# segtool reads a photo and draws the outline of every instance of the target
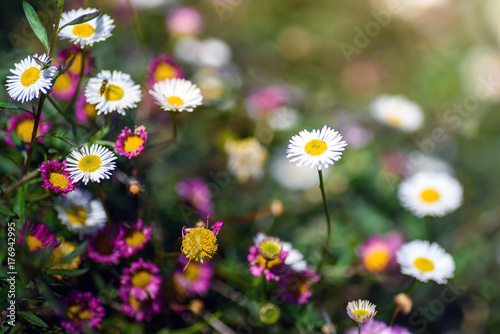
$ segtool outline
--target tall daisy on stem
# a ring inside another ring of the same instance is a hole
[[[319,180],[319,186],[321,190],[327,225],[327,240],[322,258],[319,263],[316,271],[319,273],[323,264],[328,254],[328,248],[331,236],[331,223],[330,216],[327,204],[326,195],[323,178],[322,168],[327,168],[340,159],[347,143],[343,140],[339,132],[325,125],[321,130],[314,130],[311,132],[304,130],[290,139],[289,145],[287,151],[287,158],[290,158],[290,162],[296,162],[298,166],[305,165],[318,170]]]

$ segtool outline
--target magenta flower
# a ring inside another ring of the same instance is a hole
[[[184,179],[176,184],[175,188],[180,197],[191,206],[198,211],[200,216],[207,216],[213,209],[213,204],[211,200],[212,194],[210,189],[206,183],[202,178],[196,177],[190,177]]]
[[[94,298],[90,292],[80,292],[73,290],[69,292],[68,297],[64,302],[67,311],[65,315],[62,315],[60,311],[56,311],[62,319],[61,324],[66,330],[73,333],[86,332],[85,328],[88,327],[95,329],[101,324],[106,312],[99,299],[95,297]]]
[[[66,160],[61,161],[57,160],[52,161],[42,162],[39,167],[41,175],[43,182],[41,186],[52,191],[56,194],[61,195],[64,197],[67,193],[75,190],[75,186],[71,177],[69,171],[66,170]]]
[[[360,260],[364,268],[369,272],[373,274],[377,274],[389,270],[397,268],[396,257],[395,258],[396,251],[404,244],[404,236],[399,232],[393,231],[385,235],[374,235],[366,239],[360,250]]]
[[[82,65],[82,54],[81,49],[78,45],[74,45],[58,52],[58,58],[54,65],[59,66],[63,65],[64,68],[74,57],[74,61],[67,71],[68,74],[75,76],[78,78],[80,74]],[[83,75],[89,75],[95,70],[96,66],[95,62],[95,58],[91,56],[91,52],[89,48],[85,48],[85,65]]]
[[[88,103],[85,96],[84,91],[79,93],[77,98],[75,102],[75,117],[76,121],[80,124],[85,124],[89,120],[95,122],[97,118],[97,113],[96,104],[92,104]]]
[[[145,148],[145,144],[147,139],[148,134],[146,130],[145,126],[136,126],[134,132],[133,132],[127,127],[124,128],[118,137],[118,139],[115,144],[115,148],[120,155],[124,155],[130,159],[133,157],[140,155]]]
[[[14,116],[9,119],[7,123],[7,128],[5,134],[5,143],[15,149],[14,141],[10,138],[13,134],[15,132],[20,139],[24,142],[31,142],[32,134],[34,126],[35,121],[32,115],[27,113],[22,113],[24,114]],[[43,123],[44,115],[41,115],[40,122],[38,128],[37,136],[41,136],[46,134],[50,127],[50,123]],[[43,143],[43,138],[37,138],[38,143]],[[25,149],[28,150],[29,149],[29,145],[24,145]]]
[[[96,262],[100,262],[104,264],[118,264],[120,260],[120,249],[116,245],[115,239],[113,235],[110,230],[109,226],[105,226],[105,227],[98,231],[96,235],[91,238],[88,246],[88,250],[87,257]]]
[[[407,329],[396,325],[390,326],[386,325],[384,322],[373,320],[371,320],[360,326],[362,327],[359,331],[358,327],[353,327],[344,332],[344,334],[359,334],[357,333],[366,334],[377,334],[381,333],[388,334],[412,334]]]
[[[199,11],[194,8],[188,7],[177,7],[171,11],[167,17],[166,22],[167,27],[169,31],[173,34],[178,35],[197,35],[203,30],[204,22],[203,18]]]
[[[282,274],[283,274],[285,261],[289,253],[283,250],[283,245],[279,239],[274,237],[269,237],[260,232],[254,239],[255,245],[251,246],[247,257],[250,267],[251,274],[255,277],[259,277],[263,274],[267,281],[276,280],[274,281],[279,281]]]
[[[279,108],[287,104],[290,98],[288,90],[282,86],[270,86],[268,87],[260,88],[250,93],[246,100],[246,107],[247,111],[252,118],[257,118],[260,116],[268,115]]]
[[[278,290],[282,299],[287,302],[293,304],[305,304],[312,295],[311,285],[320,280],[320,275],[315,273],[312,269],[308,268],[304,271],[297,271],[288,267],[278,284]]]
[[[161,289],[162,278],[158,275],[159,271],[158,267],[151,262],[150,261],[146,262],[140,257],[138,261],[131,264],[130,268],[124,268],[124,274],[120,277],[121,282],[120,291],[127,294],[129,297],[133,297],[138,301],[146,301],[148,298],[157,299]]]
[[[209,290],[211,285],[211,281],[214,271],[211,264],[194,262],[183,271],[182,269],[184,268],[188,261],[184,256],[179,256],[179,264],[173,276],[174,281],[183,295],[187,295],[189,297],[193,297],[196,295],[205,296]]]
[[[70,100],[76,92],[78,85],[78,77],[67,72],[59,75],[55,81],[52,87],[50,94],[51,97],[62,100]]]
[[[31,252],[38,251],[43,251],[47,248],[53,250],[58,247],[58,243],[56,238],[44,224],[34,224],[30,222],[25,222],[20,232],[18,239],[18,244],[22,244],[25,242]]]
[[[143,226],[143,222],[139,219],[135,225],[127,225],[121,226],[117,238],[116,243],[116,247],[120,249],[120,252],[123,257],[128,258],[134,254],[139,250],[144,248],[147,243],[150,239],[152,228]]]
[[[175,59],[170,56],[166,54],[160,54],[152,59],[149,65],[147,77],[148,85],[151,87],[153,87],[155,83],[167,79],[179,78],[183,78],[183,71],[181,66]]]
[[[136,322],[140,322],[144,320],[151,321],[153,316],[161,311],[162,304],[162,300],[159,298],[153,299],[149,296],[144,300],[140,301],[135,298],[131,296],[125,291],[120,289],[118,293],[120,297],[124,302],[121,308],[122,313],[131,317],[135,317]]]

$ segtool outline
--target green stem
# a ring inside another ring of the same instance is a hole
[[[28,154],[25,163],[23,171],[23,176],[27,174],[30,163],[32,158],[34,143],[35,143],[39,125],[42,113],[43,106],[47,95],[44,94],[40,97],[35,117],[34,125],[31,140],[31,144],[28,150]],[[64,0],[58,0],[58,7],[53,31],[51,41],[49,53],[48,55],[49,59],[49,67],[50,65],[53,54],[57,37],[57,33],[63,9],[64,4]]]
[[[63,109],[63,114],[66,115],[69,110],[74,104],[76,100],[78,94],[80,90],[81,84],[83,78],[83,74],[85,69],[85,47],[81,49],[81,65],[78,82],[77,87],[69,103],[66,105],[64,111]]]
[[[69,118],[67,116],[63,111],[59,105],[58,105],[56,101],[55,101],[49,96],[47,96],[48,101],[49,101],[59,114],[68,122],[70,122]]]
[[[172,114],[172,120],[173,132],[173,136],[174,142],[177,142],[177,114],[178,113],[174,112]]]
[[[137,11],[131,3],[130,0],[126,0],[130,11],[131,11],[133,18],[133,25],[134,29],[137,39],[141,44],[146,45],[146,40],[145,40],[141,22],[140,17],[137,12]]]
[[[96,191],[104,209],[107,217],[108,223],[109,226],[113,236],[116,237],[115,231],[113,226],[109,212],[102,196],[99,183],[94,182],[96,190]]]
[[[323,202],[325,213],[327,225],[327,239],[322,258],[318,264],[316,271],[318,273],[320,273],[320,271],[328,255],[328,248],[330,243],[331,235],[331,221],[328,207],[326,198],[326,194],[324,185],[323,176],[322,170],[318,170],[320,184],[319,186],[321,190]]]
[[[4,190],[2,191],[0,191],[0,197],[1,197],[7,194],[18,187],[31,179],[37,176],[40,172],[39,168],[25,175],[20,179]]]
[[[416,280],[415,278],[412,283],[407,289],[405,292],[405,294],[407,294],[409,296],[415,288],[418,282],[417,278]]]
[[[267,298],[267,285],[265,273],[263,271],[262,276],[262,302],[265,302]],[[267,270],[267,266],[268,262],[266,259],[265,267]]]

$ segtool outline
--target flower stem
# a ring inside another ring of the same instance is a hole
[[[28,150],[28,154],[25,163],[23,171],[23,176],[27,174],[30,163],[32,158],[34,143],[35,143],[43,107],[47,94],[42,94],[39,101],[35,117],[34,125],[31,140],[31,144]],[[64,4],[64,0],[58,0],[58,7],[52,35],[51,40],[50,48],[48,56],[50,65],[54,50],[55,44],[57,37],[57,32],[59,28],[59,24],[61,17],[63,9]]]
[[[19,186],[33,178],[37,176],[40,172],[39,168],[25,175],[20,179],[8,187],[4,190],[0,190],[0,197],[1,197],[7,194]]]
[[[329,211],[326,198],[326,194],[324,185],[323,176],[322,170],[318,170],[320,184],[319,186],[321,190],[323,202],[325,213],[327,225],[327,238],[325,247],[322,258],[318,264],[316,271],[318,273],[320,273],[320,271],[328,255],[328,248],[330,243],[331,233],[331,223]]]
[[[78,94],[80,90],[82,80],[84,75],[85,65],[86,64],[85,59],[85,47],[81,49],[81,66],[80,70],[79,77],[76,89],[70,101],[65,107],[62,113],[66,115],[68,111],[74,104],[76,100]]]
[[[177,115],[174,111],[174,113],[172,113],[172,120],[173,132],[173,136],[174,142],[177,142]]]
[[[109,212],[102,196],[99,183],[94,182],[96,189],[96,191],[104,209],[107,217],[108,223],[109,226],[113,236],[116,238],[115,230],[114,229]]]

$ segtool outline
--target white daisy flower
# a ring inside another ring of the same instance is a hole
[[[371,105],[371,111],[374,118],[381,123],[387,125],[397,128],[408,133],[413,132],[421,128],[424,120],[424,116],[421,108],[415,103],[408,100],[402,96],[394,96],[384,95],[377,98]]]
[[[40,56],[37,54],[30,56],[20,61],[22,62],[15,64],[15,68],[10,70],[15,75],[11,76],[8,76],[6,85],[7,91],[11,98],[22,103],[27,102],[40,97],[40,93],[47,94],[52,86],[52,79],[55,75],[57,71],[56,67],[52,66],[48,68],[44,69],[40,63],[45,64],[50,62],[48,55],[44,54]],[[38,59],[39,63],[34,59]]]
[[[115,26],[113,20],[108,15],[102,14],[102,15],[87,22],[80,24],[67,26],[62,29],[58,35],[62,39],[67,39],[75,44],[79,44],[82,48],[87,45],[91,46],[95,43],[105,40],[112,35],[111,33]],[[81,16],[88,14],[95,13],[98,9],[90,8],[80,8],[80,9],[62,13],[60,24],[61,27]]]
[[[286,258],[285,259],[284,263],[289,266],[296,271],[303,272],[307,269],[307,264],[302,253],[301,253],[297,250],[292,248],[292,244],[289,242],[283,242],[283,251],[287,252],[288,254]]]
[[[358,323],[365,323],[372,319],[376,314],[376,305],[372,304],[369,300],[359,300],[357,301],[352,301],[348,303],[346,308],[348,316],[354,321]]]
[[[99,183],[101,179],[109,179],[112,171],[116,166],[115,161],[117,158],[112,151],[102,146],[94,144],[90,148],[87,146],[83,147],[78,150],[74,150],[67,159],[67,169],[70,173],[74,183],[76,183],[81,180],[86,184],[90,181]]]
[[[94,199],[89,191],[78,188],[74,191],[69,193],[64,197],[57,197],[55,208],[58,213],[58,217],[62,223],[66,225],[69,230],[79,234],[81,239],[84,235],[94,234],[104,226],[107,220],[106,214],[101,202],[96,199]]]
[[[462,187],[458,181],[447,173],[421,171],[402,181],[398,190],[398,195],[401,205],[418,217],[429,216],[443,216],[457,209],[462,203],[463,191]]]
[[[268,152],[255,137],[248,138],[239,140],[229,140],[226,142],[225,149],[228,155],[228,160],[227,167],[230,172],[235,175],[240,182],[247,182],[250,178],[259,179],[264,175],[264,167],[268,157]]]
[[[314,130],[311,132],[304,130],[290,139],[287,151],[287,158],[291,158],[289,162],[297,162],[298,166],[306,165],[319,170],[323,168],[328,168],[329,165],[333,165],[336,161],[340,160],[342,153],[347,145],[347,144],[339,133],[325,125],[321,130]]]
[[[402,273],[413,277],[423,282],[427,282],[429,280],[433,280],[440,284],[446,284],[447,280],[454,277],[455,264],[451,255],[447,253],[443,248],[436,243],[431,243],[428,241],[416,240],[405,244],[396,252],[396,259],[400,266]]]
[[[85,90],[85,96],[88,104],[95,104],[98,111],[98,115],[102,113],[106,114],[116,110],[120,115],[125,115],[124,109],[135,108],[137,107],[137,103],[141,101],[142,95],[141,89],[139,85],[136,85],[129,75],[118,71],[113,71],[113,73],[107,70],[103,70],[95,77],[90,79]]]
[[[155,84],[149,92],[153,96],[160,107],[166,111],[171,112],[180,112],[185,111],[192,112],[194,108],[202,104],[203,97],[200,90],[196,85],[185,79],[173,78],[175,79],[166,79]]]

